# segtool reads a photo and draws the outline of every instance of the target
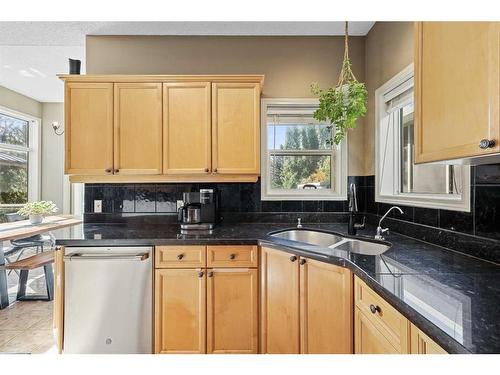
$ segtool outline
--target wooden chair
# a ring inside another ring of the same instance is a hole
[[[43,252],[5,265],[5,269],[20,270],[20,273],[18,289],[16,300],[22,301],[27,300],[45,300],[49,301],[53,300],[54,292],[54,281],[52,264],[54,261],[54,252],[52,249],[51,251]],[[44,272],[47,291],[47,295],[27,295],[26,290],[29,271],[43,266],[44,268]]]

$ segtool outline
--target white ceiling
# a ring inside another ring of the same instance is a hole
[[[0,85],[4,86],[41,102],[61,102],[63,98],[63,83],[57,79],[56,74],[68,71],[68,58],[82,59],[82,73],[85,73],[85,35],[239,35],[268,36],[272,35],[289,36],[323,36],[344,35],[344,22],[0,22]],[[363,36],[367,34],[375,22],[349,22],[349,35]]]

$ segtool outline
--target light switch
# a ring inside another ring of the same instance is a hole
[[[94,200],[94,213],[102,213],[102,200]]]

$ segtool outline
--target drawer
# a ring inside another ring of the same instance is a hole
[[[355,277],[355,305],[366,317],[377,324],[382,332],[401,353],[408,353],[409,349],[409,321],[400,313],[370,288],[367,284],[357,277]]]
[[[257,246],[207,246],[207,267],[243,267],[247,268],[252,267],[258,267],[258,255]]]
[[[155,249],[155,268],[191,268],[206,267],[206,246],[157,246]]]

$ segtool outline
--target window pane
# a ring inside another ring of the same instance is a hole
[[[23,146],[28,147],[28,137],[29,125],[28,121],[22,120],[9,116],[0,113],[0,143],[4,143],[14,145],[19,145]]]
[[[331,175],[332,157],[329,155],[315,155],[303,156],[281,155],[274,155],[270,154],[270,176],[272,189],[284,189],[288,190],[295,189],[310,189],[314,190],[321,189],[330,189],[333,183],[331,180]]]
[[[313,120],[309,123],[300,122],[300,118],[295,121],[268,121],[268,148],[271,150],[308,150],[331,149],[331,145],[326,142],[331,138],[331,133],[326,124],[320,124]]]
[[[28,153],[24,152],[0,150],[0,204],[22,204],[27,202],[28,198]]]
[[[404,107],[400,110],[401,138],[402,145],[401,164],[402,168],[401,173],[401,190],[403,193],[440,194],[461,194],[461,186],[457,186],[461,183],[461,168],[455,168],[455,166],[443,165],[414,165],[414,133],[413,104]]]

